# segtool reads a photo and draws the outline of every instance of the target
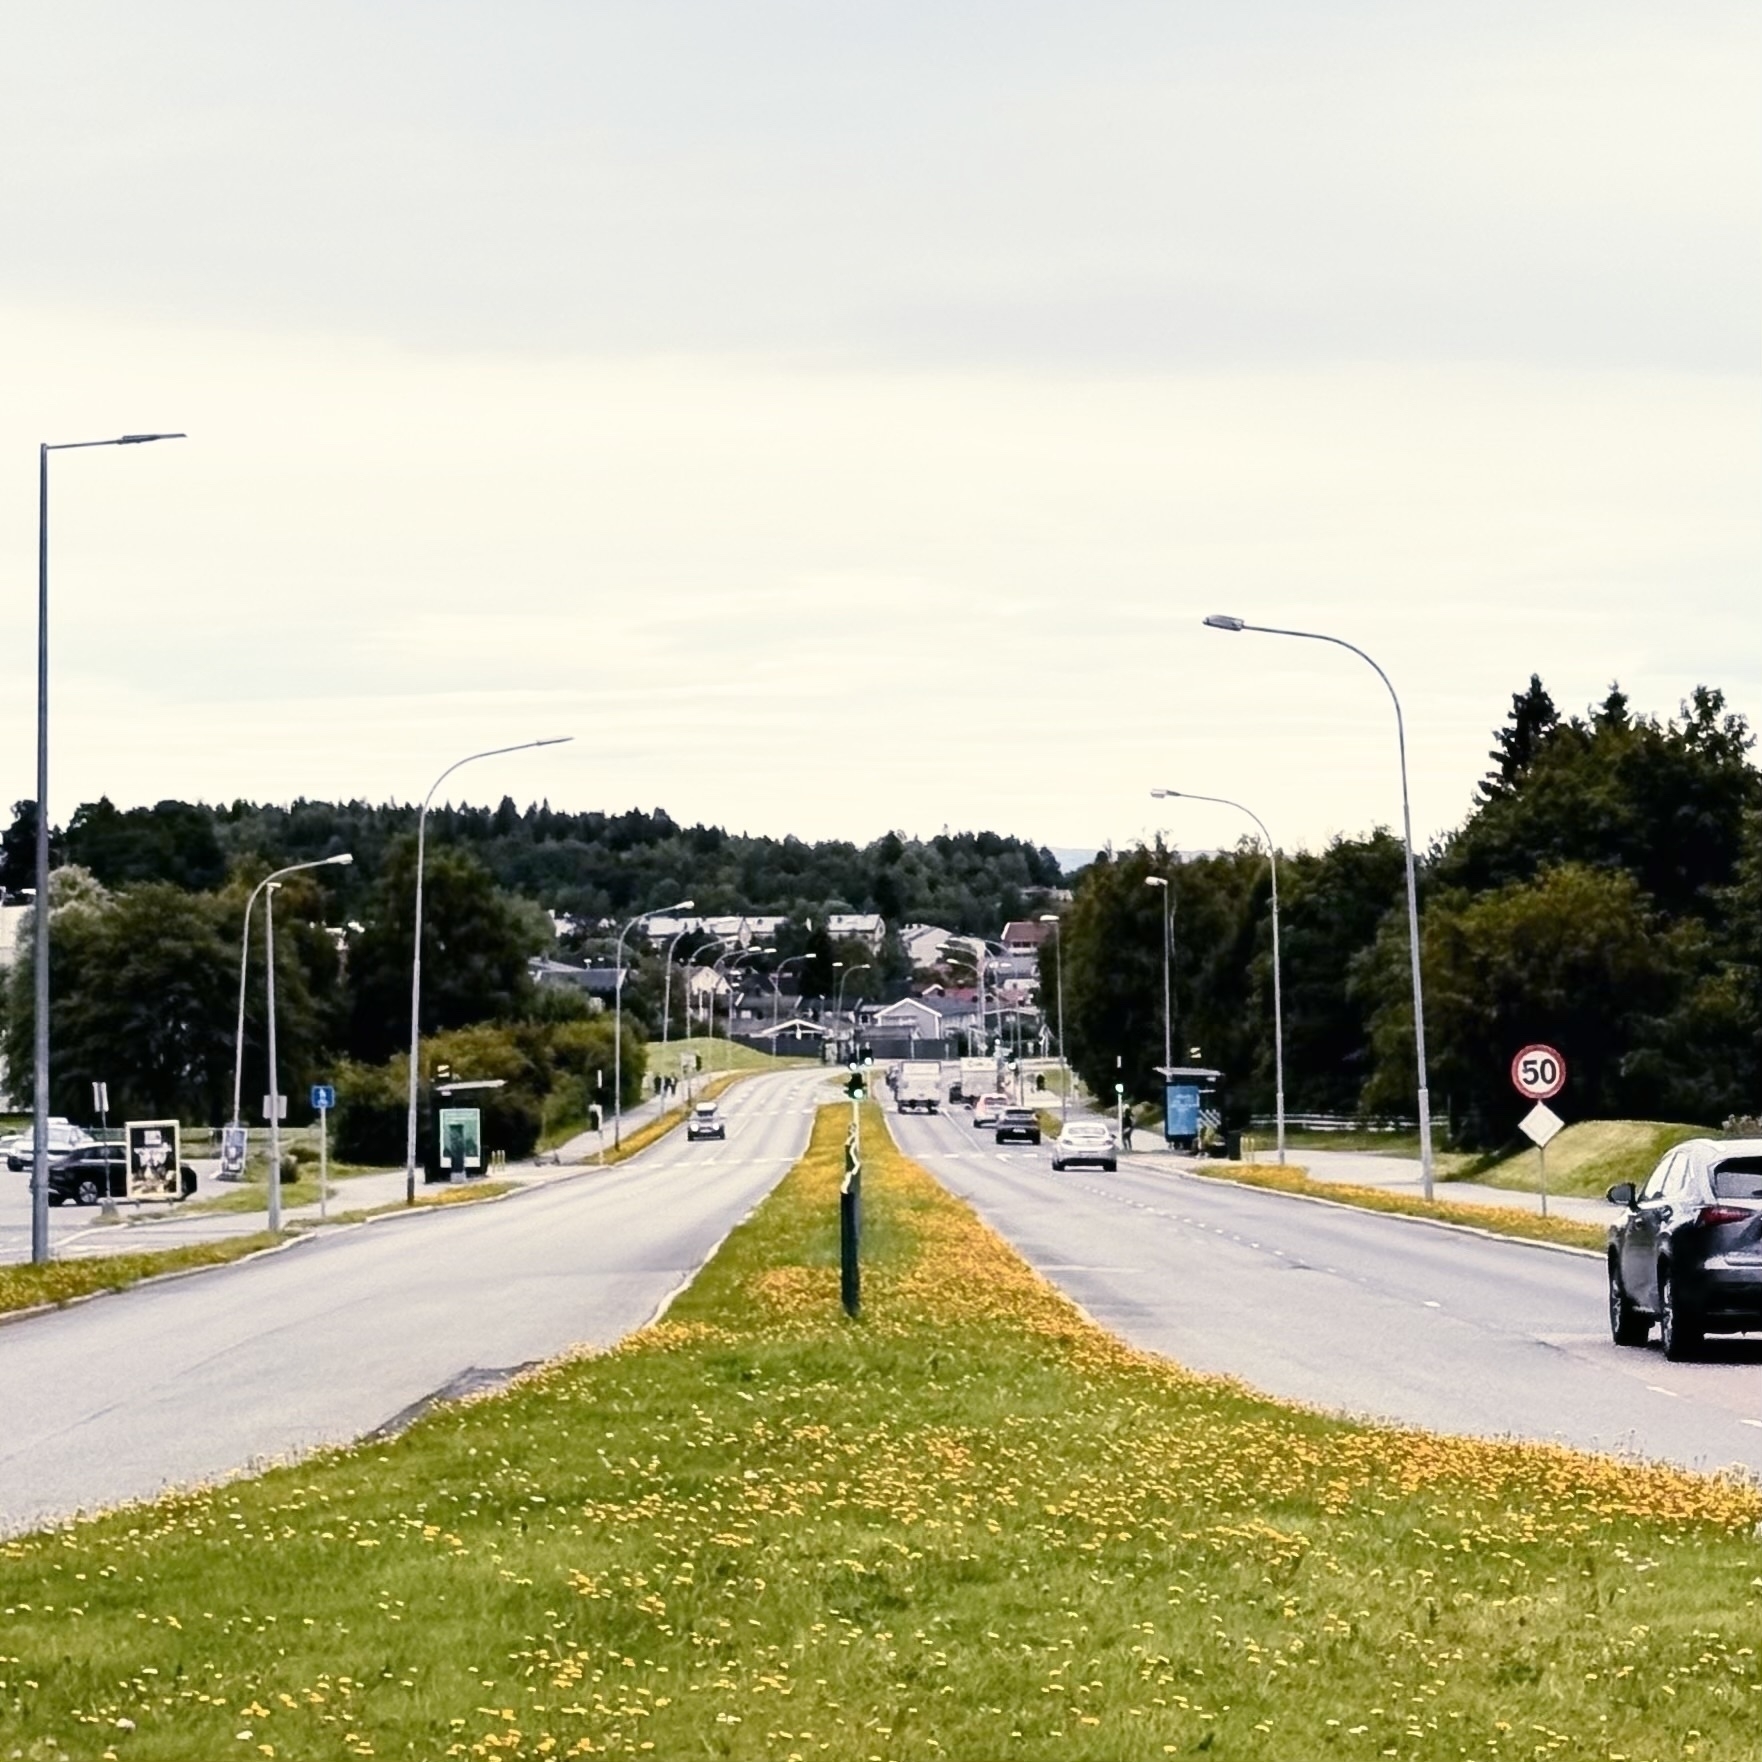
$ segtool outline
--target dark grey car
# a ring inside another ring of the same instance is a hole
[[[1608,1233],[1609,1318],[1612,1336],[1619,1345],[1643,1345],[1655,1320],[1666,1356],[1676,1361],[1695,1355],[1707,1333],[1762,1330],[1762,1140],[1701,1140],[1678,1145],[1664,1156],[1639,1192],[1627,1181],[1609,1187],[1607,1198],[1626,1209]]]

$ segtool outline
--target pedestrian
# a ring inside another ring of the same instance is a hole
[[[1121,1131],[1123,1149],[1128,1152],[1132,1152],[1132,1144],[1134,1123],[1130,1110],[1122,1112]]]

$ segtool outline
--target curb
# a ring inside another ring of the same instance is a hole
[[[1227,1187],[1351,1212],[1357,1215],[1392,1219],[1495,1242],[1601,1261],[1604,1257],[1603,1251],[1512,1234],[1477,1225],[1430,1217],[1408,1212],[1356,1205],[1349,1201],[1329,1199],[1319,1195],[1287,1192],[1246,1182],[1234,1181],[1226,1176],[1205,1176],[1181,1169],[1171,1171],[1177,1178],[1218,1187]]]

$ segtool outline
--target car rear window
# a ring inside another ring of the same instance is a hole
[[[1716,1165],[1712,1173],[1713,1194],[1719,1199],[1762,1200],[1762,1157],[1750,1156],[1729,1159]]]

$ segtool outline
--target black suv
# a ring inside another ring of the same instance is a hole
[[[1693,1140],[1668,1151],[1638,1194],[1629,1181],[1608,1188],[1607,1199],[1626,1208],[1624,1217],[1610,1228],[1608,1247],[1609,1315],[1612,1335],[1617,1345],[1643,1345],[1656,1319],[1665,1356],[1675,1361],[1694,1356],[1706,1333],[1762,1330],[1762,1140],[1725,1141]]]
[[[58,1206],[70,1201],[81,1206],[96,1205],[107,1197],[116,1199],[127,1198],[126,1150],[120,1145],[93,1144],[79,1148],[51,1161],[48,1171],[48,1204]],[[187,1197],[196,1191],[197,1177],[193,1168],[184,1163],[181,1167],[181,1197]]]

